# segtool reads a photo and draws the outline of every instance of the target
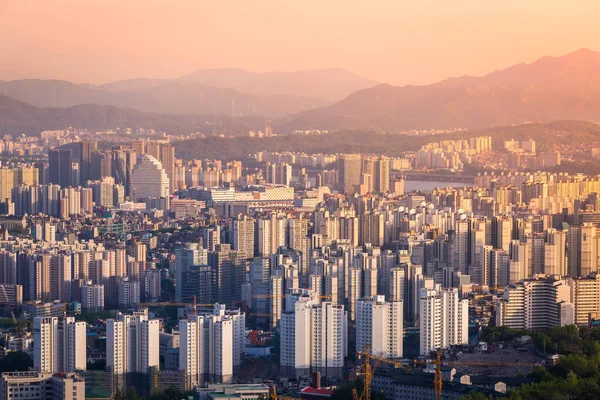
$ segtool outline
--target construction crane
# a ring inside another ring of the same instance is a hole
[[[281,315],[280,314],[270,313],[251,313],[247,316],[254,317],[281,317]],[[254,295],[253,298],[263,298],[270,299],[279,297],[280,296],[270,295]],[[318,296],[315,296],[316,298],[321,299],[331,299],[331,295],[322,295]],[[285,299],[286,295],[285,294],[280,297]]]
[[[364,371],[365,379],[364,388],[362,393],[359,397],[357,390],[353,388],[353,400],[363,400],[361,399],[370,400],[371,398],[371,383],[373,375],[373,371],[377,368],[378,363],[385,363],[392,364],[396,368],[403,366],[402,362],[385,358],[371,354],[370,349],[370,345],[367,344],[365,347],[365,351],[357,351],[358,356],[359,358],[364,357],[365,359]],[[371,360],[377,361],[374,367],[371,366]]]
[[[538,367],[543,365],[540,363],[510,362],[496,362],[474,361],[444,361],[440,358],[445,350],[438,350],[436,353],[436,357],[433,361],[417,360],[413,360],[413,364],[422,365],[433,364],[435,367],[434,382],[435,396],[435,400],[441,400],[443,388],[442,373],[441,369],[442,365],[451,366],[463,366],[496,367],[522,366],[525,367]]]
[[[13,322],[15,325],[16,331],[19,337],[21,337],[22,336],[24,332],[20,329],[17,319],[14,312],[14,308],[13,305],[9,305],[9,308]],[[5,289],[4,285],[0,286],[4,300],[9,298]]]
[[[532,367],[538,367],[543,365],[540,363],[511,362],[462,361],[443,361],[441,357],[445,350],[437,350],[435,360],[412,360],[412,365],[427,365],[431,364],[435,365],[434,382],[435,400],[441,400],[443,388],[442,371],[442,366],[464,366],[487,367],[509,367],[513,366]],[[365,383],[363,392],[359,397],[356,389],[353,389],[353,400],[370,400],[371,392],[371,384],[374,371],[377,365],[371,368],[370,360],[391,364],[396,368],[406,366],[402,362],[381,357],[370,354],[370,347],[366,346],[365,351],[357,351],[358,357],[365,357]]]
[[[193,306],[194,311],[198,307],[210,307],[214,306],[214,303],[206,304],[196,304],[196,296],[192,296],[193,302],[191,303],[178,301],[156,302],[149,302],[139,303],[138,305],[141,307],[182,307]],[[184,300],[185,298],[181,299],[176,300]]]
[[[282,396],[278,395],[276,389],[275,385],[273,385],[272,387],[271,385],[271,390],[270,399],[273,400],[296,400],[298,399],[293,397],[287,396]]]
[[[278,297],[282,298],[286,298],[286,294],[283,294],[279,296],[277,295],[254,295],[251,297],[256,298],[263,298],[267,299],[278,298]],[[331,299],[331,295],[318,295],[320,296],[315,296],[316,298],[321,299]]]
[[[16,330],[18,337],[22,337],[24,334],[23,330],[20,327],[18,323],[18,321],[15,315],[13,306],[11,305],[9,308],[13,322],[15,325]]]

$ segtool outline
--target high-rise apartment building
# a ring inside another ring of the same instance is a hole
[[[571,296],[571,288],[568,281],[541,276],[521,281],[509,286],[504,289],[504,298],[496,303],[496,326],[506,326],[516,329],[544,329],[573,323]]]
[[[185,273],[189,271],[192,266],[203,266],[208,265],[208,250],[201,248],[197,243],[188,243],[185,248],[180,248],[175,251],[175,265],[176,287],[176,299],[189,302],[191,298],[184,299],[183,294],[183,290],[184,282],[183,277]]]
[[[344,357],[347,352],[347,314],[342,305],[335,305],[329,302],[318,303],[317,299],[307,291],[301,296],[286,298],[286,311],[282,314],[280,348],[282,373],[292,376],[308,376],[312,372],[318,371],[327,376],[341,376],[343,368]]]
[[[356,329],[356,350],[365,351],[368,345],[372,354],[387,358],[401,358],[403,354],[403,305],[402,301],[386,301],[384,296],[379,295],[368,298],[363,298],[357,302]]]
[[[81,305],[84,312],[96,312],[104,310],[105,301],[104,296],[104,285],[100,284],[95,284],[89,279],[81,288]]]
[[[254,227],[255,223],[254,219],[250,218],[246,215],[239,215],[232,221],[233,239],[233,249],[238,251],[239,256],[242,258],[253,258],[254,254]]]
[[[468,344],[468,300],[461,300],[457,289],[441,290],[422,289],[420,296],[420,353],[423,355],[428,355],[433,351],[453,345],[464,344]]]
[[[241,364],[241,357],[244,351],[245,339],[245,314],[237,310],[226,310],[224,305],[216,304],[212,313],[196,316],[192,316],[179,322],[180,339],[179,354],[179,370],[185,371],[189,387],[211,383],[230,383]]]
[[[60,323],[57,317],[34,317],[34,368],[42,372],[56,373],[61,372],[66,373],[86,370],[86,322],[76,322],[73,317],[65,317]]]
[[[129,315],[117,313],[116,318],[107,320],[106,325],[106,342],[107,366],[115,376],[118,387],[123,387],[126,383],[127,373],[141,373],[146,374],[152,369],[159,370],[159,319],[149,319],[147,309],[143,310]]]
[[[600,274],[592,274],[591,276],[573,279],[569,282],[572,286],[573,317],[574,323],[580,326],[587,326],[592,319],[596,319],[600,317]]]
[[[214,272],[214,276],[218,303],[229,304],[235,300],[239,300],[241,295],[241,286],[246,283],[246,273],[245,264],[241,262],[237,251],[231,250],[230,244],[218,244],[214,252],[209,252],[208,257],[208,264]]]
[[[143,140],[136,140],[131,142],[131,147],[136,153],[138,155],[146,154],[146,142]]]

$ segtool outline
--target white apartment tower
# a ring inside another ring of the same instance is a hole
[[[198,386],[202,386],[204,381],[204,377],[208,372],[204,361],[205,355],[208,351],[205,342],[204,316],[196,316],[186,320],[184,319],[180,320],[179,325],[180,344],[179,351],[179,369],[185,371],[187,376],[187,382],[189,387]]]
[[[115,375],[122,375],[133,372],[144,373],[148,373],[151,368],[159,368],[159,319],[149,319],[147,309],[143,311],[135,312],[131,315],[117,313],[116,318],[107,320],[106,327],[107,349],[107,367],[111,368]]]
[[[280,349],[282,373],[293,376],[309,375],[311,371],[318,371],[327,376],[341,376],[343,368],[344,357],[347,351],[347,314],[342,305],[335,305],[330,302],[319,303],[313,292],[306,289],[302,295],[293,296],[291,301],[286,301],[286,312],[282,313]]]
[[[34,367],[41,372],[55,373],[60,372],[66,373],[86,370],[86,322],[75,322],[74,317],[65,317],[60,324],[57,317],[36,317],[34,320]]]
[[[557,326],[573,324],[572,286],[565,280],[557,280],[542,275],[518,282],[505,288],[503,299],[496,303],[496,326],[506,326],[516,329],[545,329]],[[589,287],[581,286],[582,290],[589,293]],[[596,282],[589,282],[594,290]],[[579,282],[583,285],[588,286],[586,282]],[[566,311],[568,315],[564,316]]]
[[[202,385],[207,382],[216,383],[231,383],[233,375],[239,368],[241,364],[241,356],[244,350],[245,340],[245,314],[238,310],[226,310],[224,305],[216,304],[212,314],[198,315],[179,322],[180,340],[179,355],[179,369],[186,372],[189,388],[198,385]]]
[[[458,289],[451,289],[442,291],[429,289],[422,289],[420,296],[420,354],[427,355],[431,352],[441,348],[447,348],[448,346],[468,343],[468,300],[461,300],[458,295]]]
[[[87,312],[96,312],[100,311],[104,309],[104,285],[98,284],[93,284],[91,280],[87,280],[85,284],[81,289],[81,305],[83,310]]]
[[[356,335],[356,344],[357,350],[365,351],[367,345],[370,346],[370,353],[387,358],[401,358],[403,354],[403,301],[385,301],[385,296],[378,295],[371,298],[363,298],[357,302]]]

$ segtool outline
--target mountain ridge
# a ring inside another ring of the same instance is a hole
[[[252,129],[263,129],[268,120],[263,117],[238,117],[234,118],[222,115],[212,114],[195,115],[189,114],[172,115],[168,114],[147,113],[128,108],[94,104],[84,104],[63,108],[34,106],[13,98],[0,94],[0,134],[19,134],[23,133],[37,135],[43,130],[64,129],[71,127],[98,130],[122,127],[154,129],[175,134],[185,134],[195,132],[201,132],[209,134],[226,132],[239,135],[245,134]]]
[[[600,120],[600,53],[585,49],[581,49],[560,57],[543,57],[529,64],[523,63],[489,73],[480,77],[466,76],[446,79],[429,85],[414,85],[396,86],[382,84],[355,92],[339,102],[318,109],[305,111],[292,116],[286,116],[276,122],[275,127],[282,130],[303,129],[327,129],[332,130],[354,128],[391,132],[422,129],[482,128],[489,126],[508,125],[534,121],[543,122],[562,119]]]
[[[78,84],[63,80],[26,79],[11,81],[0,81],[0,93],[39,107],[70,107],[81,104],[94,104],[133,108],[143,112],[178,114],[186,113],[197,114],[213,113],[239,116],[262,115],[274,118],[297,113],[301,111],[321,107],[343,98],[357,89],[375,84],[375,82],[344,70],[314,70],[279,73],[255,73],[239,69],[213,69],[199,71],[173,79],[152,79],[140,78],[110,82],[102,85]],[[337,80],[332,78],[332,74],[338,74]]]

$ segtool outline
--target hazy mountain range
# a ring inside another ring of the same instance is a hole
[[[377,82],[360,77],[344,70],[334,69],[291,72],[255,73],[237,69],[213,69],[199,71],[189,75],[173,79],[135,79],[114,82],[98,86],[86,84],[77,84],[65,81],[31,79],[11,81],[0,81],[0,93],[39,107],[70,107],[83,104],[95,104],[129,108],[145,112],[168,114],[219,114],[244,117],[258,115],[274,118],[324,106],[341,99],[357,90],[374,86]]]
[[[281,129],[291,128],[360,129],[371,129],[392,132],[415,129],[458,128],[475,128],[535,121],[540,122],[563,119],[600,120],[600,53],[582,49],[562,57],[544,57],[530,64],[520,64],[480,77],[467,76],[452,78],[428,86],[409,86],[399,87],[383,84],[356,92],[341,101],[329,106],[303,112],[283,119],[276,125]]]
[[[212,133],[228,132],[235,135],[245,134],[252,129],[263,128],[267,122],[266,118],[258,116],[244,117],[232,117],[221,115],[166,114],[146,113],[126,108],[102,105],[88,104],[62,108],[44,108],[31,105],[4,95],[0,95],[0,133],[21,134],[19,133],[38,134],[43,130],[62,129],[70,126],[78,128],[86,128],[92,130],[121,127],[148,128],[179,134],[195,132]]]
[[[223,120],[235,128],[232,133],[242,132],[246,128],[261,129],[268,117],[276,131],[285,132],[297,129],[322,129],[337,130],[352,129],[397,132],[415,129],[479,128],[528,122],[545,122],[562,119],[600,121],[600,53],[582,49],[561,57],[544,57],[530,64],[520,64],[479,77],[466,76],[448,79],[431,85],[399,87],[375,82],[342,70],[333,69],[282,73],[253,73],[236,69],[203,70],[177,79],[133,79],[97,86],[58,81],[36,80],[0,81],[0,123],[0,132],[35,132],[44,129],[72,126],[98,129],[121,126],[154,128],[174,132],[207,131],[206,126],[224,128]]]

